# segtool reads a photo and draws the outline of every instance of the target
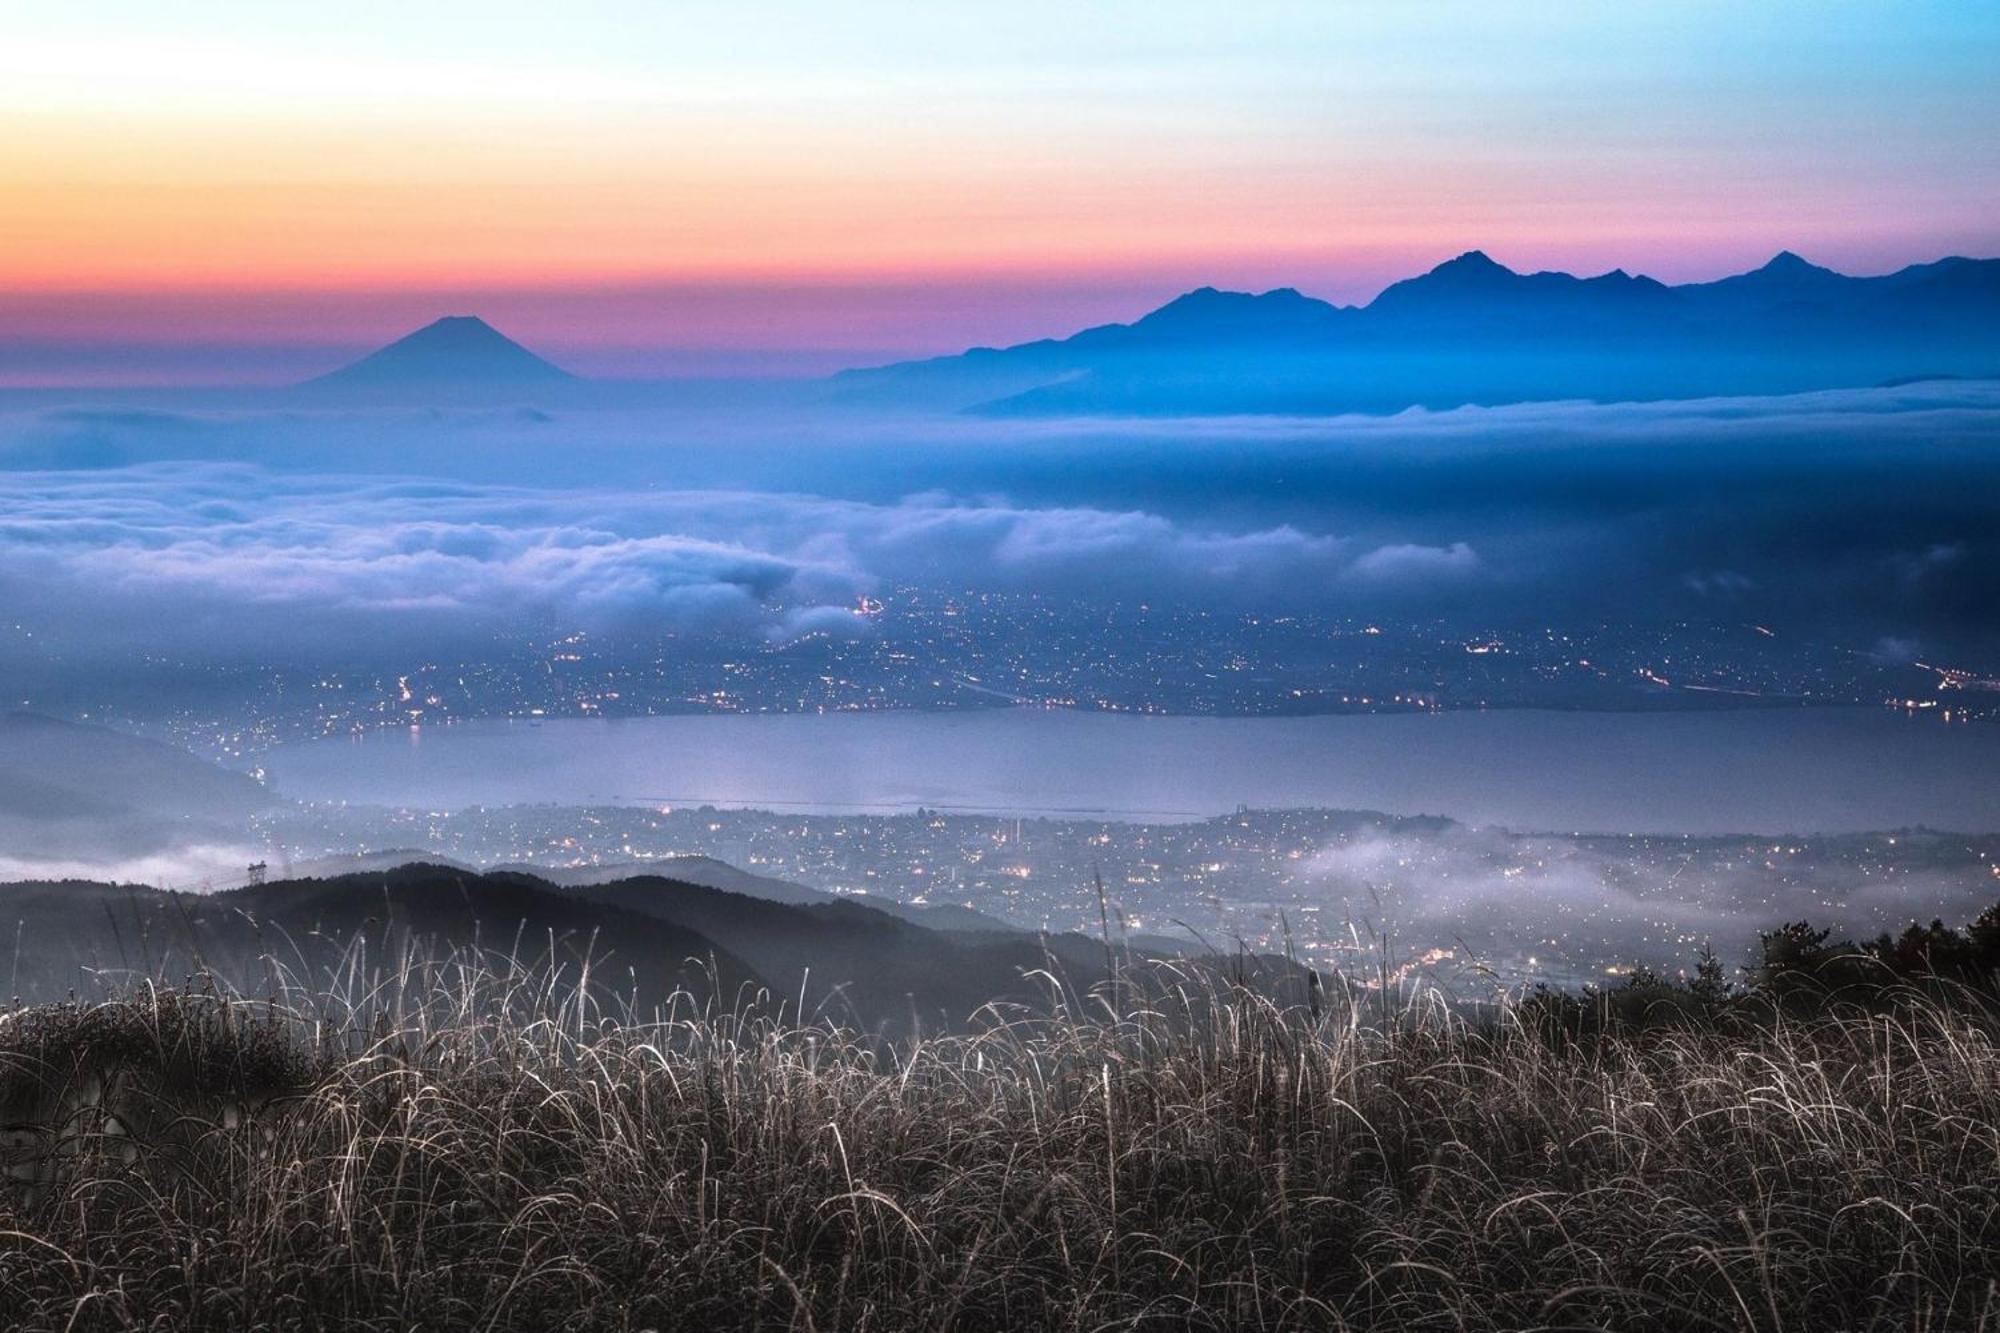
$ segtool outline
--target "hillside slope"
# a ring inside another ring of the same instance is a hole
[[[838,895],[794,881],[754,873],[713,857],[696,854],[681,854],[643,862],[631,861],[586,866],[547,867],[515,862],[489,867],[491,871],[509,871],[533,875],[565,887],[594,886],[637,877],[657,876],[756,898],[797,905],[850,902],[935,930],[968,931],[1011,931],[1017,929],[1002,920],[958,904],[912,904],[879,895],[860,897]]]
[[[1033,976],[1048,969],[1085,988],[1106,975],[1103,945],[1079,936],[1042,937],[1024,932],[932,930],[855,902],[783,903],[653,875],[567,888],[528,874],[411,863],[392,870],[276,882],[211,894],[177,894],[153,888],[73,881],[0,884],[0,922],[13,922],[15,941],[0,941],[0,983],[25,1000],[55,1000],[75,991],[91,994],[148,976],[172,985],[205,970],[245,993],[264,993],[278,974],[309,987],[354,991],[396,976],[408,961],[475,955],[490,967],[553,971],[556,991],[571,992],[586,973],[598,1003],[648,1010],[679,988],[727,1005],[762,989],[795,1008],[865,1027],[957,1027],[986,1003],[1035,1000],[1047,987]]]
[[[245,820],[277,803],[261,784],[167,745],[116,730],[22,712],[0,714],[0,867],[18,874],[65,873],[66,868],[170,856],[188,847],[232,844],[242,840]]]

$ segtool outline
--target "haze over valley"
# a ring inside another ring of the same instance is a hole
[[[1972,374],[1999,323],[1982,260],[1851,281],[1786,256],[1741,279],[1684,287],[1515,274],[1463,257],[1361,309],[1199,292],[1138,321],[1020,350],[793,382],[613,383],[572,376],[473,316],[448,318],[296,389],[18,390],[0,409],[0,577],[11,760],[9,874],[223,888],[299,865],[332,873],[407,858],[607,873],[689,853],[882,906],[948,907],[1018,931],[1089,932],[1103,909],[1154,942],[1233,939],[1340,967],[1362,939],[1391,940],[1440,984],[1581,980],[1683,964],[1696,944],[1747,956],[1759,932],[1807,912],[1859,933],[1917,914],[1973,914],[1991,892],[2000,591],[2000,386]],[[1520,348],[1567,379],[1364,401],[1385,345],[1435,372],[1475,342]],[[1138,416],[1112,398],[1000,411],[984,393],[1017,372],[1065,394],[1158,391]],[[1710,396],[1634,400],[1629,367],[1679,356]],[[1221,404],[1187,398],[1188,383],[1244,385],[1240,358],[1285,365],[1288,387]],[[112,795],[89,771],[133,772],[136,736],[189,774]],[[1767,393],[1698,353],[1725,309]],[[1757,340],[1802,354],[1790,371]]]
[[[0,1324],[26,1333],[713,1330],[717,1333],[1497,1333],[2000,1329],[2000,135],[2000,6],[1945,0],[1648,0],[1648,4],[650,0],[318,6],[68,0],[0,18]]]

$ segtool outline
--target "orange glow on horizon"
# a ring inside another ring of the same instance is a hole
[[[1951,22],[1897,13],[1862,29],[1741,13],[1713,26],[1634,6],[1579,21],[1475,6],[1143,6],[655,5],[263,8],[195,0],[167,11],[135,6],[116,21],[51,6],[15,15],[0,51],[0,349],[14,358],[0,376],[95,374],[124,348],[198,341],[244,347],[365,345],[441,313],[476,311],[555,348],[931,351],[1065,334],[1088,322],[1130,318],[1192,286],[1289,287],[1348,304],[1472,247],[1519,269],[1632,270],[1673,283],[1739,272],[1786,248],[1853,273],[1993,248],[1990,59]],[[1921,81],[1855,82],[1886,42],[1919,39]]]
[[[608,132],[578,120],[427,123],[391,135],[379,124],[171,119],[134,126],[116,117],[36,116],[0,143],[0,290],[171,292],[437,287],[579,288],[665,282],[779,282],[809,284],[984,278],[1269,272],[1278,283],[1352,270],[1353,284],[1328,296],[1364,300],[1373,285],[1477,245],[1529,263],[1645,265],[1671,278],[1716,267],[1718,255],[1761,260],[1765,236],[1785,237],[1801,199],[1754,195],[1707,208],[1668,208],[1618,170],[1580,174],[1573,161],[1473,157],[1440,174],[1398,137],[1252,145],[1196,138],[1169,154],[1137,133],[1071,141],[1022,128],[882,127],[860,117],[799,127],[646,118]]]

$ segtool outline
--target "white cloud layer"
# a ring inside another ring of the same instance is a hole
[[[1641,404],[1540,404],[1387,417],[1017,422],[888,417],[803,405],[691,405],[587,411],[313,412],[262,407],[0,406],[0,608],[88,641],[194,654],[231,636],[263,635],[266,648],[474,634],[527,615],[585,627],[719,630],[756,636],[850,631],[853,599],[896,583],[1212,603],[1237,608],[1478,618],[1480,624],[1730,617],[1802,628],[1860,645],[1887,637],[1976,643],[2000,638],[2000,385],[1967,381],[1753,399]]]
[[[260,625],[275,617],[479,622],[536,611],[591,624],[794,632],[837,627],[857,596],[893,581],[1213,594],[1462,579],[1477,572],[1480,560],[1469,545],[1366,545],[1285,525],[1234,531],[1197,528],[1150,513],[1082,507],[1030,508],[923,493],[891,504],[750,491],[565,491],[420,480],[278,474],[245,464],[156,463],[92,472],[0,473],[0,579],[19,598],[49,607],[119,604],[139,613],[134,630],[155,635],[167,610],[239,615]]]

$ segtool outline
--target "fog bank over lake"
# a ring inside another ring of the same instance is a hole
[[[1913,720],[1881,710],[1832,708],[1689,713],[1510,711],[1288,718],[1143,717],[1021,709],[970,712],[661,717],[618,720],[486,721],[281,745],[261,758],[274,789],[289,798],[444,809],[512,804],[707,804],[837,813],[935,808],[971,812],[1158,820],[1201,818],[1237,808],[1318,806],[1446,815],[1466,822],[1552,832],[1847,832],[1915,825],[1975,832],[2000,828],[2000,729]]]

